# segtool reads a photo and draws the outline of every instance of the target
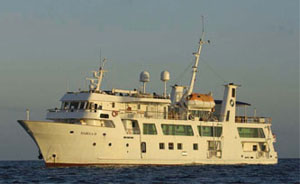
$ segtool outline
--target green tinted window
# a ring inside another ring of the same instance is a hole
[[[262,128],[240,128],[242,127],[238,128],[239,136],[242,138],[265,138],[265,136]]]
[[[155,124],[143,124],[143,134],[152,135],[156,135],[157,133],[156,129]]]
[[[192,127],[189,125],[173,125],[163,124],[161,125],[163,132],[163,134],[166,135],[172,135],[187,136],[191,136],[195,135],[193,133]]]
[[[201,136],[212,137],[220,137],[222,133],[222,127],[205,126],[198,126],[199,135]]]

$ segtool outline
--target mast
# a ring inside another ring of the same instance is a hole
[[[202,46],[203,44],[210,43],[209,39],[208,41],[203,41],[205,35],[204,28],[204,18],[202,15],[202,32],[201,37],[199,41],[199,44],[198,51],[192,54],[195,56],[195,62],[193,67],[192,68],[192,76],[191,78],[189,87],[184,96],[185,97],[191,94],[193,90],[196,77],[197,69],[198,69],[199,59],[201,54]]]
[[[100,66],[99,71],[99,75],[97,81],[97,85],[95,91],[100,91],[102,81],[104,72],[105,72],[104,67],[105,61],[106,63],[106,58],[104,58],[102,62],[102,66]]]

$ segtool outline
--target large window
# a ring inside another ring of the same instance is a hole
[[[265,138],[265,136],[262,128],[244,128],[240,127],[239,129],[238,127],[239,136],[242,138]]]
[[[70,102],[63,102],[62,105],[62,109],[66,110],[69,109]]]
[[[79,102],[73,101],[70,103],[70,109],[78,109]]]
[[[122,122],[124,127],[127,134],[140,134],[140,130],[138,122],[139,121],[127,119],[122,119]]]
[[[84,109],[85,105],[85,102],[84,101],[80,102],[79,110],[80,109]]]
[[[193,133],[192,127],[189,125],[175,125],[163,124],[161,125],[163,132],[163,134],[166,135],[172,135],[187,136],[191,136],[195,135]]]
[[[104,120],[104,126],[107,127],[111,128],[115,128],[115,126],[113,122],[114,121],[108,120]],[[103,121],[103,120],[102,119],[102,121]]]
[[[155,124],[151,124],[145,123],[143,125],[143,134],[150,135],[156,135],[157,133],[156,129]]]
[[[199,135],[201,136],[210,137],[220,137],[222,133],[222,127],[205,126],[198,126]]]

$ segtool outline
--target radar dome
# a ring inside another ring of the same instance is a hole
[[[170,79],[170,73],[169,72],[165,70],[166,71],[162,71],[161,74],[161,80],[164,81],[169,81]]]
[[[144,71],[140,73],[140,82],[149,82],[150,80],[150,76],[149,72],[145,71]]]

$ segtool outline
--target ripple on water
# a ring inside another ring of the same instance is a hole
[[[219,166],[215,165],[183,166],[109,166],[87,167],[45,168],[44,164],[39,161],[0,161],[0,183],[123,183],[152,183],[156,184],[193,183],[245,183],[249,184],[260,183],[300,183],[300,168],[299,159],[280,159],[278,165],[247,165]]]

